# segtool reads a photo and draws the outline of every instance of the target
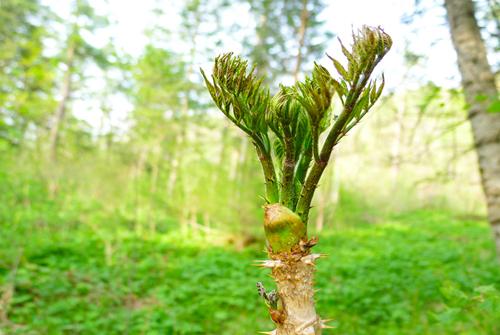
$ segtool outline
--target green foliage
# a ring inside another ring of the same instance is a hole
[[[256,78],[253,70],[247,71],[248,63],[237,57],[233,57],[232,52],[216,58],[212,78],[212,84],[208,79],[203,71],[201,71],[210,94],[219,109],[236,125],[246,133],[255,141],[268,153],[270,149],[269,140],[267,134],[267,126],[265,122],[265,116],[269,101],[269,92],[261,87],[262,80]]]
[[[110,68],[116,60],[116,55],[111,47],[95,47],[88,36],[94,34],[107,25],[107,18],[96,14],[92,6],[85,0],[74,0],[71,4],[70,17],[65,21],[49,8],[36,0],[7,0],[0,3],[0,66],[3,70],[0,74],[0,142],[6,142],[10,145],[21,146],[28,142],[27,146],[38,140],[37,146],[47,138],[47,129],[58,129],[57,136],[51,140],[65,144],[74,140],[78,143],[86,131],[83,123],[72,118],[68,101],[77,96],[76,92],[92,95],[91,90],[82,89],[90,78],[86,70],[91,66],[95,65],[102,70]],[[58,106],[65,106],[63,115],[54,117]],[[68,127],[58,127],[64,119],[68,119]],[[59,128],[65,136],[59,142]],[[61,117],[60,123],[54,121]],[[67,91],[67,96],[61,91]]]
[[[335,265],[322,271],[320,263],[318,276],[319,286],[332,285],[323,292],[319,306],[339,306],[335,308],[326,307],[327,312],[339,314],[337,308],[345,312],[337,321],[343,332],[351,334],[446,334],[450,333],[491,334],[498,332],[496,310],[472,305],[470,312],[465,308],[457,311],[458,320],[444,324],[440,320],[454,304],[443,288],[451,285],[457,287],[467,295],[475,296],[474,291],[485,285],[492,285],[498,288],[499,282],[495,276],[498,271],[493,252],[485,254],[478,251],[486,247],[492,252],[493,246],[488,234],[488,226],[484,223],[456,220],[440,213],[420,211],[392,217],[372,230],[354,229],[347,233],[338,234],[326,252],[335,254]],[[487,298],[487,304],[497,304],[498,297],[493,294]],[[484,240],[478,237],[484,233]]]
[[[308,116],[310,124],[311,148],[306,148],[302,149],[304,153],[312,150],[315,161],[319,161],[319,137],[330,125],[330,112],[334,90],[332,90],[332,83],[335,81],[331,77],[327,69],[316,63],[311,77],[307,77],[303,83],[300,82],[295,85],[296,93],[296,98],[304,109]],[[303,174],[304,176],[307,172],[307,169]],[[303,183],[304,179],[299,182]]]
[[[245,54],[257,67],[257,72],[261,75],[265,75],[264,81],[275,89],[279,80],[286,75],[296,76],[305,70],[309,70],[313,60],[322,56],[328,42],[333,35],[325,26],[325,20],[320,18],[322,13],[327,6],[327,2],[323,0],[292,0],[282,1],[264,0],[260,1],[252,0],[242,0],[250,4],[250,8],[256,22],[255,32],[244,41]]]
[[[260,240],[241,251],[228,243],[217,244],[212,235],[186,234],[173,230],[142,236],[135,234],[113,213],[106,214],[96,204],[92,207],[75,201],[48,200],[45,186],[26,175],[12,179],[3,172],[0,176],[0,224],[3,230],[0,239],[0,291],[3,296],[9,286],[14,284],[14,293],[8,303],[7,320],[0,322],[0,329],[6,334],[160,334],[246,334],[255,330],[255,324],[261,325],[263,330],[272,327],[272,322],[261,308],[254,285],[262,276],[261,272],[250,266],[254,260],[264,257]],[[319,234],[323,252],[329,255],[318,263],[318,308],[322,315],[334,316],[335,332],[349,334],[475,334],[488,335],[498,333],[500,274],[486,222],[455,218],[450,214],[434,211],[420,211],[380,217],[380,225],[369,225],[360,218],[365,208],[361,206],[359,215],[348,218],[350,228]],[[272,287],[271,278],[265,278],[264,287]]]
[[[206,110],[208,102],[193,74],[193,64],[205,64],[205,57],[225,44],[222,10],[249,3],[256,20],[256,36],[250,36],[242,51],[259,67],[253,70],[244,60],[230,55],[218,57],[219,71],[205,79],[221,109],[253,137],[266,178],[266,200],[297,208],[304,188],[316,189],[317,181],[306,177],[325,158],[320,147],[335,126],[331,142],[346,141],[335,161],[343,181],[336,209],[325,180],[323,185],[326,222],[319,239],[329,257],[319,262],[320,314],[335,318],[340,334],[499,334],[498,306],[499,274],[487,228],[483,222],[456,217],[460,214],[483,213],[473,154],[461,156],[473,143],[465,120],[460,92],[428,85],[414,91],[398,92],[384,100],[384,113],[376,113],[362,133],[344,137],[380,96],[384,84],[369,80],[370,72],[391,45],[381,29],[363,29],[354,36],[353,46],[340,45],[346,61],[332,59],[332,73],[315,63],[311,76],[272,95],[258,74],[266,74],[268,82],[308,67],[325,46],[319,18],[326,2],[318,0],[270,1],[191,0],[179,6],[180,27],[165,32],[163,26],[173,13],[166,11],[139,58],[129,59],[116,53],[110,45],[92,45],[107,36],[108,19],[86,0],[72,0],[68,17],[58,17],[38,0],[0,0],[0,246],[0,334],[247,334],[255,331],[256,323],[271,330],[272,323],[262,310],[253,283],[262,278],[262,273],[250,266],[255,259],[264,258],[259,193],[262,187],[257,162],[240,132]],[[71,83],[57,164],[50,164],[44,159],[47,136],[66,73]],[[304,42],[300,47],[299,23],[305,7],[309,16]],[[296,230],[286,237],[304,237],[304,224],[292,213]],[[76,112],[92,114],[93,125],[77,118]],[[393,131],[398,120],[406,130],[399,140]],[[302,218],[307,217],[310,199],[302,197]],[[402,208],[434,208],[396,215]],[[401,146],[400,158],[392,158],[394,145]],[[114,100],[125,98],[133,105],[129,108]],[[68,50],[75,49],[73,61],[69,61]],[[107,85],[102,89],[98,84],[100,76]],[[444,215],[443,206],[455,209]],[[270,277],[262,285],[273,287]],[[117,123],[115,117],[130,116]]]
[[[55,100],[51,93],[55,86],[55,77],[56,61],[44,54],[44,43],[50,34],[49,30],[45,25],[51,12],[37,1],[33,0],[12,1],[8,0],[0,2],[0,66],[2,70],[0,74],[0,143],[5,141],[11,145],[19,145],[24,142],[28,127],[34,126],[39,127],[44,125],[50,112],[55,105]]]
[[[380,97],[383,87],[383,82],[377,87],[376,83],[369,80],[374,69],[392,46],[392,39],[380,28],[363,27],[353,38],[352,50],[348,51],[341,42],[342,51],[348,60],[348,70],[344,69],[338,60],[331,58],[341,78],[337,80],[333,78],[325,67],[316,64],[311,77],[297,83],[293,88],[282,86],[275,96],[269,99],[268,89],[262,88],[262,79],[257,78],[253,69],[248,72],[248,62],[230,53],[216,57],[210,81],[201,69],[206,86],[216,105],[232,123],[249,135],[257,150],[258,157],[261,162],[266,183],[266,200],[271,203],[278,202],[297,212],[304,222],[308,222],[308,214],[314,192],[331,155],[333,148],[348,131],[358,123]],[[331,120],[329,111],[335,92],[339,95],[343,108],[339,117]],[[327,130],[328,134],[321,148],[319,148],[320,134]],[[314,164],[310,167],[311,157],[314,157]],[[274,135],[276,142],[269,141]]]
[[[167,136],[168,131],[165,122],[166,118],[165,113],[168,110],[177,111],[171,116],[176,119],[180,119],[182,114],[179,110],[184,103],[183,92],[189,88],[189,83],[185,80],[179,78],[186,78],[186,66],[179,56],[163,49],[148,45],[145,49],[143,54],[133,68],[132,71],[134,82],[133,89],[131,93],[135,107],[132,116],[134,121],[133,132],[136,143],[154,140]],[[173,134],[178,132],[169,131]]]
[[[69,67],[83,67],[85,64],[92,63],[101,68],[105,68],[111,65],[110,59],[114,51],[107,48],[100,49],[92,45],[88,38],[85,38],[85,35],[97,33],[101,29],[105,27],[109,24],[107,17],[98,15],[90,3],[86,0],[73,0],[71,12],[71,18],[66,22],[67,26],[66,49],[74,48],[75,57]],[[83,75],[83,71],[74,71],[76,75]]]

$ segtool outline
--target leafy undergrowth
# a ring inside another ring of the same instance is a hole
[[[188,234],[158,235],[140,238],[117,230],[108,235],[98,234],[83,224],[64,229],[33,222],[25,226],[1,222],[0,249],[0,287],[3,291],[0,302],[0,334],[238,334],[246,335],[273,328],[263,304],[259,300],[255,287],[256,281],[263,281],[267,288],[273,285],[264,270],[251,266],[253,260],[265,258],[260,242],[239,251],[231,246],[211,243],[209,238],[201,239]],[[420,211],[392,217],[378,225],[358,225],[354,228],[322,234],[316,251],[328,254],[317,265],[318,308],[322,316],[333,319],[334,328],[326,334],[500,334],[500,267],[495,261],[488,226],[482,221],[458,219],[442,213]]]

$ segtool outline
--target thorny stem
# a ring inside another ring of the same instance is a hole
[[[262,262],[260,266],[271,268],[277,287],[277,296],[269,294],[261,287],[259,293],[265,300],[277,329],[268,333],[272,335],[320,335],[323,328],[328,328],[315,311],[313,282],[314,262],[320,255],[310,253],[310,248],[316,244],[316,239],[307,240],[307,221],[314,192],[331,156],[333,148],[359,121],[373,105],[382,92],[383,84],[377,89],[377,85],[369,81],[373,70],[393,44],[391,38],[380,28],[364,27],[356,37],[351,52],[342,45],[342,51],[348,60],[347,70],[336,60],[331,58],[340,77],[339,81],[332,77],[326,68],[316,64],[312,76],[292,87],[285,87],[270,100],[268,89],[261,87],[262,79],[255,78],[253,70],[247,73],[247,62],[238,57],[233,57],[231,53],[216,57],[212,82],[202,73],[209,92],[219,108],[231,121],[251,138],[257,152],[265,178],[267,204],[264,208],[264,228],[270,259]],[[333,93],[338,94],[343,106],[343,110],[333,124],[320,150],[319,136],[327,127]],[[283,159],[280,167],[276,163],[276,159]],[[275,144],[270,141],[277,138]]]

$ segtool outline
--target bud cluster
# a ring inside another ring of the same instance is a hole
[[[365,26],[353,35],[353,43],[349,49],[340,41],[342,52],[348,62],[345,66],[338,60],[329,56],[335,69],[339,76],[332,76],[324,66],[315,64],[312,74],[303,81],[291,86],[281,86],[278,92],[271,98],[268,88],[262,86],[262,80],[256,77],[254,68],[248,70],[248,62],[229,53],[216,57],[211,80],[202,72],[208,90],[218,108],[237,126],[250,136],[257,150],[263,169],[266,180],[266,200],[270,203],[280,203],[300,215],[301,219],[306,223],[313,194],[323,171],[327,164],[334,146],[362,119],[380,97],[384,86],[383,75],[380,83],[370,78],[374,69],[392,46],[392,38],[381,29]],[[330,112],[334,95],[337,95],[343,108],[338,117],[332,118]],[[327,133],[320,149],[320,135]]]

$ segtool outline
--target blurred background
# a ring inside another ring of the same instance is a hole
[[[111,0],[0,0],[0,334],[247,334],[273,329],[265,307],[258,299],[255,283],[260,280],[272,288],[271,280],[263,270],[252,267],[252,260],[265,258],[262,228],[263,178],[252,144],[216,110],[204,87],[199,69],[210,72],[214,57],[229,50],[248,58],[274,93],[279,83],[291,84],[306,77],[315,61],[334,71],[326,54],[341,57],[338,39],[350,44],[351,32],[366,24],[381,27],[394,38],[394,46],[377,70],[385,73],[386,87],[382,98],[356,129],[340,143],[316,193],[309,230],[321,239],[317,250],[330,256],[318,264],[318,308],[321,315],[333,319],[334,334],[500,334],[500,269],[495,257],[473,140],[443,1],[411,0],[188,0],[180,1],[158,0],[127,1]],[[499,65],[499,3],[493,0],[476,0],[475,13],[497,82]]]

